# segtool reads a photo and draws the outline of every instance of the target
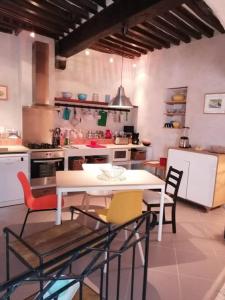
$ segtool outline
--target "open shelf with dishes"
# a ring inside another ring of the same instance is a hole
[[[176,129],[183,128],[185,125],[186,107],[187,91],[187,87],[179,87],[175,88],[168,88],[166,92],[165,110],[164,114],[165,116],[165,120],[164,127],[167,128],[178,128]]]

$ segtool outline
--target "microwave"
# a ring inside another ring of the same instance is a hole
[[[113,149],[113,153],[112,160],[115,161],[126,161],[130,160],[130,157],[131,153],[130,149],[124,148],[120,148],[122,149]]]

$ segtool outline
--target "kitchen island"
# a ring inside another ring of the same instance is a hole
[[[102,148],[88,147],[87,145],[79,144],[70,144],[72,145],[65,146],[63,147],[64,151],[64,170],[68,170],[69,168],[69,159],[73,157],[75,158],[78,157],[86,157],[97,156],[105,158],[107,162],[119,165],[125,165],[129,167],[132,163],[134,164],[139,162],[140,161],[138,160],[132,161],[131,156],[130,154],[132,149],[138,149],[136,150],[146,151],[146,155],[149,159],[151,156],[152,149],[151,147],[147,147],[142,144],[135,145],[133,144],[122,145],[110,144],[104,144]],[[115,157],[115,151],[118,151],[123,152],[124,150],[124,157],[118,158]],[[126,156],[125,154],[126,151]]]

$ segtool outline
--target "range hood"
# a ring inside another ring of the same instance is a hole
[[[41,106],[52,107],[54,106],[50,106],[49,97],[49,44],[38,41],[33,42],[32,55],[32,101],[34,106]]]

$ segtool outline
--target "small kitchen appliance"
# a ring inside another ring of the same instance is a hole
[[[133,133],[132,136],[132,144],[136,144],[135,145],[139,144],[139,133]]]
[[[182,148],[188,148],[190,147],[188,134],[189,130],[189,127],[183,127],[183,132],[181,137],[180,138],[179,143],[179,147]]]

